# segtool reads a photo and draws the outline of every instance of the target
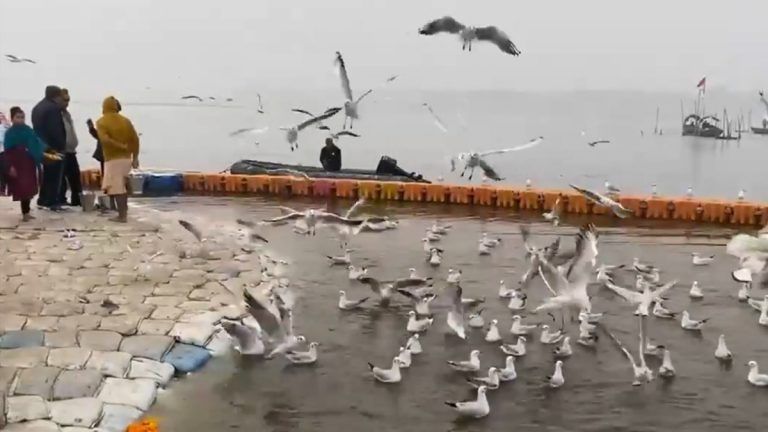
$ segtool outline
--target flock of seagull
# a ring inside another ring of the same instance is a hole
[[[633,386],[648,384],[656,377],[667,381],[675,376],[671,347],[651,342],[648,328],[650,320],[678,320],[683,332],[702,332],[709,318],[694,318],[689,311],[671,312],[664,304],[678,280],[662,281],[662,269],[636,259],[630,264],[620,265],[597,264],[599,236],[596,226],[589,224],[580,227],[573,249],[562,249],[560,236],[547,245],[536,245],[527,225],[520,225],[526,268],[515,288],[500,281],[498,295],[512,313],[511,342],[504,337],[497,318],[488,319],[483,315],[486,298],[468,296],[461,284],[462,271],[450,268],[444,281],[422,276],[412,267],[405,276],[386,279],[372,276],[367,268],[354,265],[349,241],[361,231],[384,232],[398,227],[389,217],[356,216],[366,201],[360,200],[342,214],[312,208],[302,211],[281,207],[283,215],[257,222],[237,220],[250,244],[264,244],[269,242],[260,232],[264,227],[294,223],[294,232],[312,237],[320,226],[338,234],[342,255],[327,257],[329,266],[346,270],[349,280],[369,288],[373,295],[352,298],[347,291],[339,290],[338,309],[345,311],[366,307],[388,308],[395,301],[411,305],[403,333],[406,343],[394,349],[391,363],[383,365],[368,364],[372,380],[394,385],[404,379],[403,370],[409,368],[426,349],[419,337],[441,321],[451,335],[466,342],[471,330],[484,332],[483,340],[506,355],[504,365],[491,365],[483,375],[481,349],[472,348],[467,359],[446,359],[445,367],[464,375],[468,384],[477,389],[473,400],[445,402],[461,417],[480,418],[489,415],[491,408],[486,393],[518,378],[514,360],[526,355],[529,341],[537,339],[540,344],[553,347],[553,373],[546,378],[546,385],[555,390],[566,384],[564,364],[575,353],[572,342],[586,349],[594,349],[603,334],[627,360]],[[319,343],[295,332],[293,311],[298,297],[286,276],[289,263],[261,254],[262,282],[235,294],[248,317],[238,321],[228,321],[220,325],[231,337],[233,345],[242,355],[282,356],[292,364],[303,365],[316,363]],[[768,229],[755,236],[739,233],[729,241],[725,251],[739,259],[739,266],[731,276],[742,284],[737,298],[760,312],[757,324],[768,327],[768,294],[761,299],[751,298],[753,283],[768,287]],[[620,301],[633,307],[638,326],[635,353],[602,322],[603,313],[593,308],[592,299],[596,289],[606,289]],[[422,239],[425,261],[433,267],[441,266],[443,251],[437,245],[453,228],[435,221]],[[479,255],[488,255],[504,241],[482,232],[477,249]],[[748,382],[755,386],[768,387],[768,374],[759,373],[757,361],[749,361]],[[540,304],[528,306],[528,296],[537,277],[541,279],[548,294]],[[713,355],[719,362],[730,363],[735,358],[726,345],[725,335],[720,335]],[[716,258],[692,252],[691,266],[703,268],[713,263]],[[688,294],[693,301],[705,296],[698,282],[693,282]],[[186,221],[178,221],[201,242],[206,241],[201,231]],[[546,319],[537,323],[526,323],[522,315],[529,308],[532,315]],[[652,369],[645,357],[655,357],[661,360],[660,367]],[[634,275],[634,284],[623,281],[620,272]],[[542,218],[555,224],[557,220],[545,214]]]

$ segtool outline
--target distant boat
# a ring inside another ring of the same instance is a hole
[[[702,117],[696,114],[690,114],[684,119],[682,129],[682,136],[693,136],[713,138],[719,137],[723,134],[723,130],[717,124],[721,121],[716,117],[711,115]]]
[[[762,120],[762,127],[751,127],[752,133],[759,135],[768,135],[768,102],[766,100],[762,91],[759,92],[760,100],[765,108],[766,112]]]
[[[768,135],[768,128],[764,127],[751,127],[751,130],[753,134],[760,135]]]

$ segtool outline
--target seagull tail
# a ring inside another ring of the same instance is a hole
[[[457,403],[452,401],[445,401],[444,403],[448,406],[453,408],[457,408]]]
[[[373,370],[375,366],[372,363],[368,362],[368,364],[367,362],[368,366],[371,371]]]

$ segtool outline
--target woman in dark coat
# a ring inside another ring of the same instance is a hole
[[[43,162],[45,145],[31,127],[25,124],[25,113],[18,107],[14,107],[10,110],[12,126],[6,131],[4,140],[3,167],[8,183],[9,192],[12,196],[14,201],[20,201],[23,221],[27,221],[33,219],[30,213],[30,202],[38,192],[39,185],[38,181],[39,169]],[[48,156],[52,159],[56,156]]]

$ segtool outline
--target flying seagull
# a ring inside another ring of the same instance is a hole
[[[5,56],[9,62],[14,63],[25,63],[36,64],[36,61],[33,60],[28,58],[21,58],[14,55],[8,54],[5,55]]]
[[[444,17],[430,22],[419,29],[419,33],[423,35],[432,35],[444,32],[458,34],[462,42],[462,50],[472,50],[472,43],[475,39],[494,43],[501,51],[514,56],[520,55],[520,51],[504,32],[494,26],[482,27],[468,27],[460,23],[450,16]]]
[[[203,98],[199,97],[201,96],[193,95],[189,95],[181,97],[182,100],[196,100],[199,102],[203,102]]]
[[[446,133],[448,132],[448,130],[445,125],[439,117],[434,111],[430,104],[429,105],[426,101],[421,105],[425,107],[426,107],[433,119],[436,126],[442,131]]]
[[[258,128],[243,128],[230,132],[229,137],[233,137],[247,133],[258,135],[266,132],[269,130],[269,126],[264,126],[266,127]]]
[[[346,100],[344,104],[345,119],[343,128],[346,129],[346,122],[348,117],[350,121],[350,129],[353,128],[353,121],[358,118],[358,113],[357,109],[359,102],[374,90],[369,89],[358,98],[354,99],[349,79],[344,60],[340,52],[337,51],[335,61],[336,68],[341,80],[342,89],[344,93]]]
[[[399,76],[400,75],[394,75],[387,78],[386,82],[389,83],[390,83],[396,80]]]
[[[258,102],[258,106],[259,106],[257,111],[261,114],[264,114],[261,95],[258,92],[257,94]]]
[[[597,141],[592,141],[587,143],[590,147],[594,147],[598,144],[606,144],[610,143],[610,140],[595,140]]]
[[[306,115],[310,117],[316,117],[316,115],[311,112],[310,111],[299,108],[294,108],[290,111]],[[329,127],[325,125],[321,122],[317,122],[317,129],[328,131],[330,131],[330,127]],[[331,107],[329,110],[332,109]]]
[[[464,166],[460,176],[463,177],[467,169],[471,169],[468,179],[471,180],[475,169],[478,165],[483,171],[486,177],[496,181],[503,180],[483,158],[491,155],[500,154],[528,149],[538,145],[543,141],[543,137],[538,137],[522,145],[510,148],[481,152],[471,152],[461,153],[456,157],[460,161],[464,161]],[[456,160],[451,158],[452,173],[456,168]]]
[[[319,122],[321,122],[330,118],[337,114],[342,109],[339,107],[335,107],[327,110],[321,115],[311,118],[295,126],[289,127],[281,127],[280,129],[286,131],[286,139],[289,143],[291,147],[291,151],[294,151],[298,146],[298,133],[307,127]]]
[[[613,212],[618,217],[623,219],[630,217],[633,213],[633,211],[626,208],[618,202],[601,194],[570,184],[571,187],[586,197],[590,201],[596,204],[607,208]]]

